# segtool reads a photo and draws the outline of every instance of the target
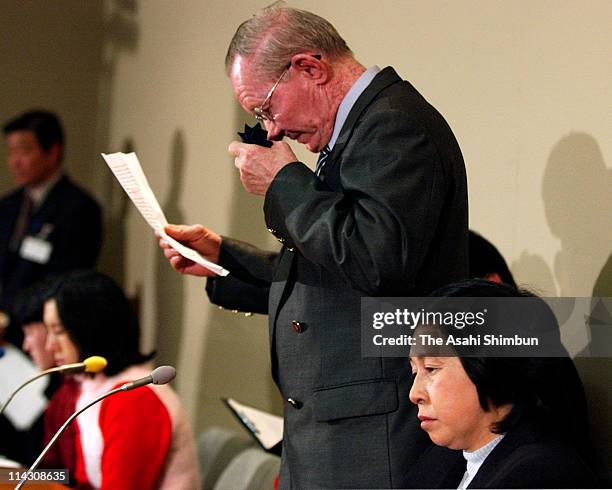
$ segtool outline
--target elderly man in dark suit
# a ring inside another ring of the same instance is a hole
[[[55,114],[47,111],[29,111],[11,120],[4,127],[5,140],[8,150],[8,166],[19,189],[0,199],[0,311],[9,311],[15,295],[23,288],[46,276],[80,268],[89,268],[95,265],[101,246],[101,214],[99,206],[86,192],[76,185],[63,173],[61,164],[64,151],[64,134],[59,120]],[[8,339],[20,345],[20,328],[8,332]]]
[[[244,110],[263,122],[273,143],[270,148],[235,141],[229,146],[245,190],[265,197],[264,212],[269,229],[283,245],[281,253],[269,253],[233,239],[223,237],[200,225],[167,227],[167,233],[231,270],[227,278],[209,278],[207,289],[212,301],[222,306],[268,313],[273,375],[286,402],[280,486],[284,488],[404,487],[406,471],[427,444],[407,397],[412,379],[406,358],[362,358],[360,344],[360,299],[364,296],[423,295],[437,287],[467,275],[467,195],[465,170],[459,146],[445,120],[408,82],[402,81],[393,69],[364,68],[355,58],[332,24],[313,14],[276,4],[261,11],[239,27],[229,47],[225,65],[237,99]],[[184,273],[211,277],[211,272],[178,255],[162,240],[161,245],[175,270]],[[321,154],[315,172],[299,161],[283,137],[292,139]]]

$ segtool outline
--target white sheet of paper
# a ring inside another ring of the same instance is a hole
[[[240,403],[228,397],[227,402],[241,419],[246,424],[250,427],[254,434],[265,448],[269,449],[273,447],[282,440],[283,432],[283,418]]]
[[[196,251],[181,244],[167,235],[163,230],[164,226],[168,223],[162,210],[149,184],[135,153],[120,153],[102,154],[102,156],[122,187],[141,214],[154,231],[158,232],[180,254],[221,276],[226,276],[230,272],[222,267],[207,260]]]
[[[43,377],[28,385],[16,395],[4,411],[4,415],[8,418],[15,428],[19,430],[27,430],[38,418],[46,408],[48,401],[44,395],[44,391],[48,385],[49,377]],[[4,402],[19,385],[39,372],[30,359],[17,348],[9,344],[4,344],[5,355],[0,359],[0,401]]]

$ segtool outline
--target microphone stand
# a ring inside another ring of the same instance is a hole
[[[56,367],[48,370],[44,371],[29,379],[17,388],[2,405],[0,408],[0,415],[2,414],[10,402],[19,391],[30,383],[46,375],[54,372],[59,371]]]
[[[160,366],[154,370],[147,376],[124,384],[106,393],[101,395],[71,415],[54,435],[42,452],[29,469],[24,474],[14,490],[19,490],[27,480],[29,476],[37,467],[50,448],[67,427],[75,418],[93,405],[110,396],[121,391],[129,391],[152,383],[156,385],[165,384],[169,383],[176,376],[176,370],[171,366]],[[76,366],[70,366],[70,369],[76,369]]]
[[[50,448],[71,422],[84,411],[105,398],[120,391],[125,391],[125,384],[119,387],[98,397],[76,412],[70,416],[55,434],[35,461],[22,477],[20,481],[17,485],[14,490],[20,490],[27,480],[29,475],[36,469]]]
[[[96,356],[89,357],[83,362],[68,364],[48,369],[39,373],[33,377],[32,377],[23,383],[15,390],[11,394],[7,400],[0,406],[0,415],[2,414],[10,402],[19,391],[32,382],[46,375],[54,373],[61,373],[66,374],[77,373],[85,371],[94,373],[99,371],[106,366],[106,361],[104,358],[100,358]],[[94,362],[99,359],[104,361],[104,366]],[[93,366],[87,363],[92,360],[94,361]]]

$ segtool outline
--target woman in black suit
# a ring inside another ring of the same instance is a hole
[[[444,357],[437,353],[413,351],[410,360],[414,377],[409,399],[418,406],[421,425],[436,445],[427,450],[411,472],[411,480],[424,488],[590,488],[601,485],[591,468],[599,467],[599,461],[589,442],[586,403],[581,383],[573,364],[568,357],[559,358],[475,357],[462,356],[462,347],[456,347]],[[480,280],[471,280],[439,290],[435,296],[474,297],[511,297],[532,296],[511,287]]]

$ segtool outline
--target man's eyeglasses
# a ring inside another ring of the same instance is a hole
[[[273,121],[274,119],[273,115],[268,112],[267,106],[275,90],[291,66],[290,62],[274,84],[268,93],[261,105],[253,109],[254,116],[257,120],[261,122],[268,121]]]

